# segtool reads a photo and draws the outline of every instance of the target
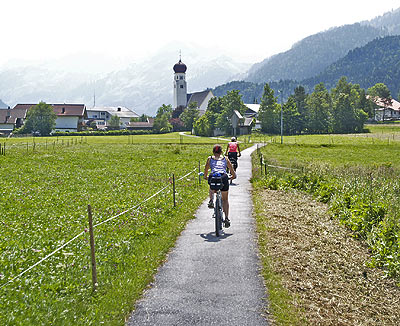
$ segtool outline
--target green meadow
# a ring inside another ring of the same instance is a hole
[[[122,325],[127,316],[179,235],[207,194],[206,182],[199,183],[198,173],[199,163],[203,169],[206,158],[212,151],[212,143],[225,141],[213,139],[188,137],[174,133],[162,135],[87,137],[14,138],[1,140],[2,146],[6,142],[6,155],[0,156],[1,174],[0,221],[2,230],[0,240],[0,324],[7,325]],[[88,204],[92,207],[93,214],[98,283],[96,291],[92,290],[92,283],[88,223]],[[75,237],[75,239],[53,255],[19,277],[15,277]],[[175,207],[173,199],[173,182],[175,178]],[[161,190],[159,194],[146,200]]]

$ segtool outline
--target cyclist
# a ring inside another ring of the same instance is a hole
[[[228,158],[231,162],[235,170],[235,172],[238,166],[238,157],[240,157],[241,156],[239,144],[237,142],[236,137],[232,137],[230,142],[228,144],[225,152],[225,156],[228,156]]]
[[[236,174],[232,165],[230,161],[223,155],[221,146],[217,144],[213,148],[213,155],[208,157],[205,167],[204,178],[210,180],[211,175],[214,173],[219,173],[222,177],[223,187],[221,190],[222,203],[223,209],[225,216],[225,227],[230,227],[229,212],[229,202],[228,200],[229,180],[228,176],[226,172],[228,167],[231,174],[233,180],[236,178]],[[214,208],[214,191],[210,189],[209,192],[210,199],[208,205],[209,208]],[[210,175],[208,176],[209,169],[211,169]]]

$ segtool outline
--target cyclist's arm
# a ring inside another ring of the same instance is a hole
[[[226,159],[227,165],[229,169],[230,173],[232,177],[232,179],[235,179],[236,178],[236,174],[232,165],[229,159]]]
[[[241,154],[239,144],[237,144],[238,155],[240,158]]]
[[[229,144],[228,142],[225,154],[225,156],[227,156],[229,148]]]
[[[210,157],[208,157],[205,167],[204,174],[204,179],[207,179],[208,173],[208,171],[210,167]]]

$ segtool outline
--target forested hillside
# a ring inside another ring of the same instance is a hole
[[[328,66],[346,55],[348,51],[357,47],[361,47],[377,37],[387,35],[387,31],[383,29],[356,23],[357,24],[348,25],[331,29],[308,37],[295,44],[291,49],[283,53],[275,55],[252,67],[246,80],[251,82],[262,83],[287,79],[297,80],[301,80],[312,77],[320,73]]]
[[[392,95],[397,98],[400,88],[400,36],[387,36],[387,37],[375,39],[364,47],[351,50],[346,56],[330,66],[321,74],[309,79],[300,82],[309,88],[323,81],[328,89],[334,86],[341,76],[347,76],[350,82],[359,84],[363,88],[368,88],[379,82],[387,85]]]
[[[282,80],[278,82],[270,82],[269,85],[275,92],[277,97],[279,95],[278,90],[282,90],[283,94],[284,101],[292,94],[296,86],[302,85],[308,93],[312,92],[316,84],[323,82],[328,89],[332,88],[342,76],[346,76],[350,83],[357,84],[366,89],[378,83],[383,83],[387,85],[393,97],[397,98],[400,91],[400,36],[388,36],[373,40],[365,46],[352,50],[344,57],[331,65],[321,73],[311,78],[305,79],[299,81],[289,80]],[[239,90],[245,103],[250,103],[259,102],[261,97],[264,83],[255,83],[240,81],[242,82],[232,82],[217,87],[213,91],[216,96],[223,96],[228,91],[235,89]]]

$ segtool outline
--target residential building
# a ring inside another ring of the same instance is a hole
[[[120,119],[121,128],[127,128],[132,118],[138,118],[139,116],[137,113],[125,107],[120,106],[116,107],[94,107],[90,109],[87,109],[87,120],[95,120],[99,122],[99,123],[96,122],[97,125],[102,127],[107,126],[107,122],[111,119],[112,116],[118,116]],[[106,124],[101,123],[102,120]]]
[[[56,115],[56,122],[55,131],[72,132],[76,131],[80,131],[86,117],[86,108],[84,104],[65,104],[48,104],[52,106],[52,107]],[[26,112],[37,104],[18,104],[10,111],[19,110],[25,113],[24,119],[26,118]]]
[[[154,118],[147,118],[147,121],[143,122],[131,122],[127,125],[127,129],[130,130],[152,130],[154,125]]]
[[[23,125],[27,110],[25,109],[13,109],[7,108],[9,109],[4,109],[0,110],[0,133],[6,134],[10,134],[14,129],[19,128]]]
[[[393,99],[390,101],[386,101],[381,98],[377,97],[371,100],[378,106],[376,107],[374,117],[375,121],[387,121],[400,120],[400,103],[397,101]]]

